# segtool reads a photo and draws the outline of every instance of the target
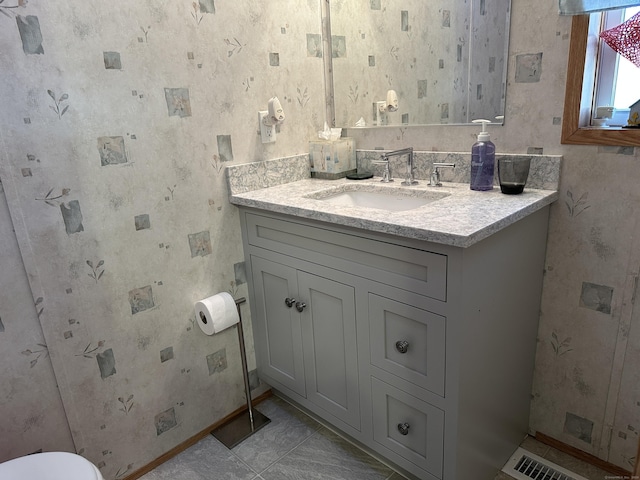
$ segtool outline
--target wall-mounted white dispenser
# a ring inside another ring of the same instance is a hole
[[[259,123],[262,143],[272,143],[276,141],[276,131],[275,126],[283,123],[285,118],[284,112],[281,103],[277,97],[272,97],[268,102],[268,111],[259,111]]]
[[[374,103],[374,124],[379,126],[388,124],[388,119],[386,114],[390,112],[394,112],[398,110],[399,104],[397,93],[393,90],[388,90],[386,97],[386,100],[378,101]]]
[[[274,97],[269,100],[268,105],[268,114],[269,122],[273,125],[283,124],[285,117],[283,109],[279,100],[277,97]]]
[[[393,90],[388,90],[387,94],[386,107],[387,111],[390,112],[394,112],[398,110],[399,103],[397,93]]]

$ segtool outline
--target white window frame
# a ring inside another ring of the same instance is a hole
[[[615,96],[615,85],[617,77],[620,55],[612,49],[603,41],[599,38],[598,55],[598,70],[596,74],[596,80],[594,100],[591,118],[593,125],[593,120],[596,116],[596,107],[603,106],[613,105],[613,99]],[[600,31],[611,29],[624,22],[626,9],[619,9],[591,15],[594,21],[600,21]],[[622,126],[627,125],[630,109],[628,108],[617,108],[613,117],[607,123],[612,126]]]

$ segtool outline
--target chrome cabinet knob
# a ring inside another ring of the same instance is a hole
[[[286,298],[285,301],[286,306],[289,308],[291,308],[294,304],[296,301],[296,299],[294,298]]]
[[[306,306],[306,304],[302,302],[296,302],[295,305],[298,312],[302,312]]]
[[[409,342],[405,340],[400,340],[395,343],[395,347],[397,351],[403,354],[407,353],[409,345]]]
[[[400,433],[400,434],[405,436],[408,435],[410,426],[408,423],[399,423],[397,426],[398,430]]]

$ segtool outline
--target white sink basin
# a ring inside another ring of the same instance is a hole
[[[333,189],[317,192],[307,197],[323,201],[335,205],[370,208],[388,211],[405,211],[415,209],[450,195],[448,192],[434,191],[403,190],[402,188],[385,188],[368,185],[364,185],[360,188],[353,184],[352,188]]]

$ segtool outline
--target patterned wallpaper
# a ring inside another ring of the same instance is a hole
[[[1,183],[0,184],[0,356],[3,367],[0,374],[0,462],[18,453],[29,453],[40,450],[64,450],[73,451],[73,444],[51,363],[49,352],[38,318],[42,308],[34,305],[27,278]]]
[[[0,217],[2,258],[0,300],[0,350],[2,357],[0,439],[10,438],[0,448],[6,458],[52,447],[76,449],[100,466],[107,479],[122,478],[242,404],[242,380],[237,367],[237,344],[233,331],[206,338],[192,326],[193,301],[220,290],[246,294],[236,210],[227,203],[222,171],[225,165],[253,162],[303,154],[323,121],[322,62],[306,40],[320,33],[316,0],[299,1],[280,10],[275,3],[217,0],[113,3],[73,0],[57,2],[6,0],[0,5],[0,71],[9,72],[0,83],[0,175],[17,237],[6,215]],[[563,155],[559,201],[552,206],[530,427],[627,469],[634,463],[640,422],[640,314],[635,306],[640,272],[638,210],[639,148],[563,146],[560,135],[571,19],[557,16],[557,0],[513,0],[505,126],[489,128],[499,152]],[[478,128],[435,126],[349,131],[360,150],[413,146],[416,150],[469,151]],[[263,146],[257,136],[256,114],[272,95],[279,95],[288,116],[275,144]],[[27,273],[23,273],[17,253],[16,237]],[[63,427],[65,411],[74,444]],[[254,363],[250,342],[250,369]]]
[[[338,0],[331,4],[331,23],[336,113],[337,126],[353,126],[362,116],[369,127],[374,125],[373,102],[385,100],[388,89],[396,90],[399,102],[399,110],[385,115],[383,121],[390,125],[470,123],[471,119],[482,118],[493,119],[504,112],[504,80],[507,36],[505,21],[510,4],[510,0],[466,0],[453,3],[443,0],[425,2],[421,0]]]
[[[7,262],[21,266],[15,239],[20,246],[26,272],[2,264],[0,279],[13,288],[0,289],[0,350],[4,367],[0,376],[0,461],[42,449],[76,450],[98,465],[107,480],[124,478],[245,403],[237,336],[233,328],[208,338],[195,325],[194,302],[222,290],[238,297],[247,294],[237,210],[228,203],[224,166],[307,151],[308,138],[322,126],[324,98],[321,58],[307,52],[306,37],[321,32],[319,1],[300,1],[284,11],[267,2],[206,0],[143,0],[135,2],[7,0],[0,2],[0,70],[4,73],[0,88],[0,179],[13,224],[2,216],[2,247],[8,236]],[[257,115],[274,95],[279,97],[288,116],[275,144],[264,145],[259,141]],[[250,371],[255,368],[249,307],[243,307]]]

